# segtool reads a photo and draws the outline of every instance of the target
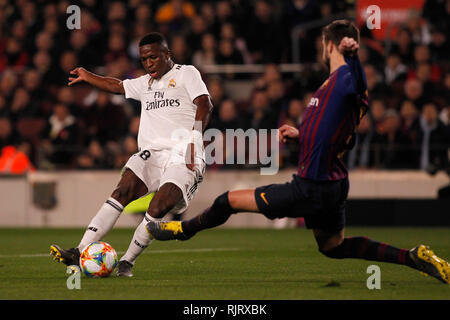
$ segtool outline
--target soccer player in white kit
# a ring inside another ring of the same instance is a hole
[[[212,108],[210,96],[198,70],[192,65],[177,65],[171,59],[167,43],[161,34],[154,32],[143,37],[139,44],[139,50],[141,62],[147,74],[135,79],[121,81],[115,78],[99,76],[82,68],[77,68],[70,72],[74,76],[69,78],[69,86],[84,81],[99,89],[112,93],[125,94],[125,98],[131,98],[141,102],[141,114],[138,141],[139,151],[130,158],[116,188],[91,221],[77,247],[65,250],[54,244],[50,248],[50,253],[54,259],[67,265],[79,265],[80,251],[92,242],[101,240],[113,227],[125,206],[132,201],[152,192],[156,192],[142,222],[137,228],[127,251],[119,261],[117,275],[129,277],[133,276],[131,269],[140,253],[151,243],[152,239],[145,227],[148,222],[161,219],[169,212],[174,213],[182,213],[194,195],[205,171],[205,164],[202,133],[208,122]]]

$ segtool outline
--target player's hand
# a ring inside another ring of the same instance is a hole
[[[71,75],[78,76],[76,77],[69,77],[69,82],[68,84],[69,86],[79,82],[86,81],[88,72],[87,70],[81,67],[77,67],[79,68],[76,68],[71,71],[70,72]]]
[[[355,54],[359,48],[359,45],[355,39],[347,37],[344,37],[340,42],[338,50],[344,55],[349,55],[351,56]]]
[[[288,138],[298,138],[299,136],[299,130],[294,127],[293,127],[286,124],[284,125],[282,125],[279,129],[279,141],[286,142]]]

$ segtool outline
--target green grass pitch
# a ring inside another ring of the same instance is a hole
[[[140,257],[135,265],[133,278],[118,278],[114,276],[101,279],[91,279],[81,276],[81,290],[67,290],[65,266],[53,261],[48,254],[49,244],[56,243],[66,248],[76,245],[83,233],[83,229],[0,229],[0,299],[149,299],[153,300],[168,299],[174,300],[233,299],[280,299],[284,300],[319,299],[450,299],[450,286],[403,266],[352,259],[338,260],[329,259],[320,254],[310,231],[303,229],[220,229],[204,231],[187,242],[153,242]],[[450,260],[450,228],[347,228],[346,235],[364,235],[399,247],[410,248],[418,244],[428,244],[441,257]],[[121,255],[126,249],[135,230],[129,229],[115,229],[105,238]],[[367,266],[375,264],[381,268],[381,290],[369,290],[366,285],[367,277]]]

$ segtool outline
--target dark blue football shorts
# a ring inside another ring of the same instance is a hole
[[[293,218],[300,217],[304,217],[307,229],[319,229],[331,232],[341,231],[345,226],[345,213],[346,201],[349,189],[349,183],[348,179],[344,179],[335,181],[315,181],[301,178],[297,175],[293,175],[292,181],[284,184],[273,184],[255,188],[255,196],[258,208],[267,218],[271,219],[289,217]]]

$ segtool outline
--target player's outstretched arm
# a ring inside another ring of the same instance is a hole
[[[70,70],[71,77],[69,77],[69,81],[68,85],[70,86],[77,83],[84,81],[99,89],[112,93],[125,94],[125,92],[122,81],[118,79],[110,77],[103,77],[88,71],[82,67],[78,67],[71,71]]]
[[[299,137],[299,131],[297,128],[284,124],[286,125],[282,125],[279,129],[279,140],[283,142],[283,143],[287,141],[288,138],[294,139]]]

